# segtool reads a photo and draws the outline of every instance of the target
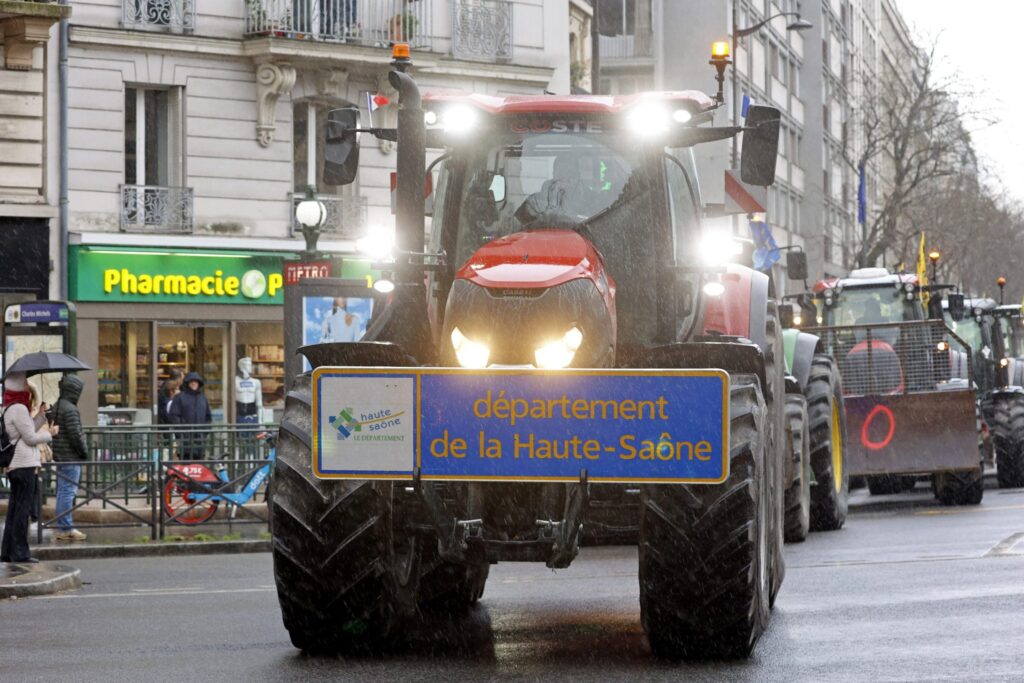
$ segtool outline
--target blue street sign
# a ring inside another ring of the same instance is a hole
[[[591,370],[587,371],[479,370],[424,368],[323,368],[313,372],[313,466],[318,478],[338,478],[411,480],[418,473],[423,480],[541,481],[578,481],[583,471],[592,482],[669,483],[721,483],[728,475],[728,374],[720,370]]]
[[[6,307],[4,316],[5,322],[14,324],[23,323],[53,323],[67,325],[69,321],[69,310],[67,304],[56,302],[27,302],[29,303],[14,304]]]

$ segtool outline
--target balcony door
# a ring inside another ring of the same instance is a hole
[[[182,88],[176,87],[160,89],[128,86],[125,90],[124,165],[124,183],[122,191],[122,228],[174,229],[191,222],[191,193],[182,188],[184,172],[183,155]]]

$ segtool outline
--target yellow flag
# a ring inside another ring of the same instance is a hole
[[[925,235],[922,231],[920,240],[918,261],[917,264],[917,274],[919,285],[922,288],[928,284],[927,277],[927,260],[925,250]],[[929,299],[929,293],[922,290],[921,295],[922,302],[927,306]]]

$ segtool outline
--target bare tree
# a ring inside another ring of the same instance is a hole
[[[865,219],[856,252],[856,261],[859,267],[874,266],[886,253],[895,252],[909,262],[917,256],[917,243],[912,240],[919,231],[912,218],[912,210],[917,206],[928,202],[937,188],[973,162],[974,156],[969,133],[963,122],[965,113],[975,117],[979,112],[965,112],[963,102],[970,100],[955,78],[940,82],[935,73],[935,45],[927,52],[920,52],[912,67],[902,71],[889,68],[877,82],[864,84],[866,96],[859,110],[859,126],[863,139],[857,164],[859,168],[870,166],[878,170],[879,181],[873,209]]]

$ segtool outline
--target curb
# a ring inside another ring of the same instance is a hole
[[[33,554],[41,560],[98,559],[120,557],[142,557],[188,555],[233,554],[271,552],[271,540],[243,540],[241,541],[203,541],[162,543],[158,541],[147,543],[124,545],[88,545],[56,547],[36,546],[32,548]]]
[[[46,595],[58,592],[76,589],[81,586],[80,570],[68,566],[44,564],[34,565],[20,565],[15,562],[12,566],[26,570],[24,572],[0,581],[0,599],[27,597]]]

